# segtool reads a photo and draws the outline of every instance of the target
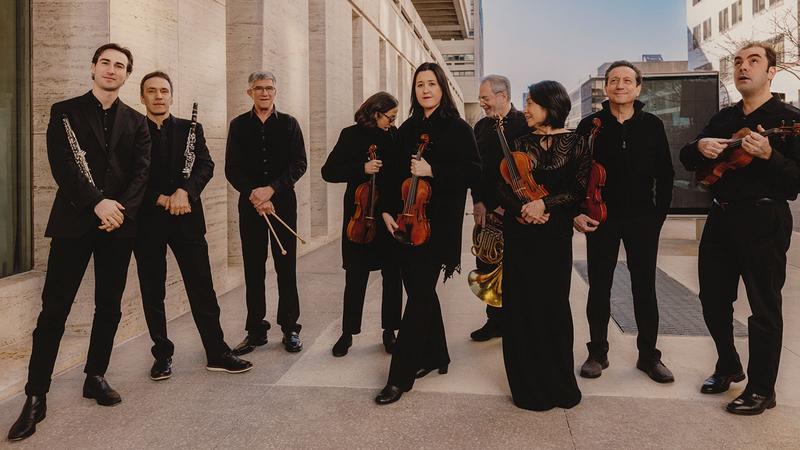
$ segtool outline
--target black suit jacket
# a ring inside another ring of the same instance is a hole
[[[45,233],[46,237],[78,237],[97,229],[100,223],[93,210],[95,205],[106,198],[115,200],[123,205],[125,218],[123,225],[112,233],[116,237],[131,238],[136,234],[135,219],[144,194],[149,172],[151,144],[145,117],[120,101],[117,108],[108,153],[105,149],[105,137],[99,121],[96,116],[96,100],[90,91],[84,95],[57,103],[52,106],[47,132],[47,151],[52,173],[58,187]],[[86,153],[86,159],[96,186],[92,186],[81,173],[67,139],[62,119],[62,114],[66,114],[80,146]]]
[[[140,231],[141,236],[154,232],[166,232],[168,226],[179,226],[181,235],[190,236],[203,236],[206,231],[203,207],[200,195],[213,176],[214,164],[205,140],[202,126],[199,122],[196,127],[195,158],[190,177],[185,180],[182,171],[185,165],[185,150],[191,121],[171,116],[167,119],[171,135],[169,153],[170,169],[167,180],[156,179],[155,173],[161,173],[157,164],[162,164],[162,160],[154,154],[152,158],[151,172],[153,176],[149,179],[139,217]],[[190,213],[174,217],[156,203],[159,195],[171,196],[179,187],[187,191],[191,207]]]

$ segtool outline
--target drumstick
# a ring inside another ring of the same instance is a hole
[[[287,254],[287,253],[273,228],[273,227],[270,221],[265,213],[261,213],[261,215],[266,221],[271,232],[281,251],[282,256]]]
[[[274,212],[270,213],[291,233],[303,244],[306,244],[306,241],[299,236],[291,227],[287,224]]]

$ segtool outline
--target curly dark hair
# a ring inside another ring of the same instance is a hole
[[[376,114],[380,113],[383,114],[397,107],[399,103],[397,99],[392,95],[384,91],[380,91],[367,98],[354,114],[354,121],[359,125],[365,127],[377,127]]]

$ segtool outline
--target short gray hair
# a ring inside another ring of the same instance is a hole
[[[481,80],[481,84],[487,82],[491,85],[492,92],[496,94],[502,92],[506,92],[509,97],[511,89],[509,80],[507,77],[500,75],[493,74],[485,76]]]
[[[248,78],[248,84],[251,88],[255,82],[262,80],[272,80],[274,85],[278,83],[275,76],[272,72],[268,71],[255,71],[250,74]]]

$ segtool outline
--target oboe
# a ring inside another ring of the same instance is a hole
[[[185,159],[185,164],[182,172],[185,179],[190,177],[195,158],[195,149],[196,135],[197,117],[198,103],[194,101],[193,106],[191,122],[184,155]]]
[[[86,178],[92,186],[95,186],[90,170],[89,166],[85,158],[86,152],[82,150],[80,146],[66,114],[62,114],[62,120],[66,133],[67,138],[75,160],[81,172]]]

